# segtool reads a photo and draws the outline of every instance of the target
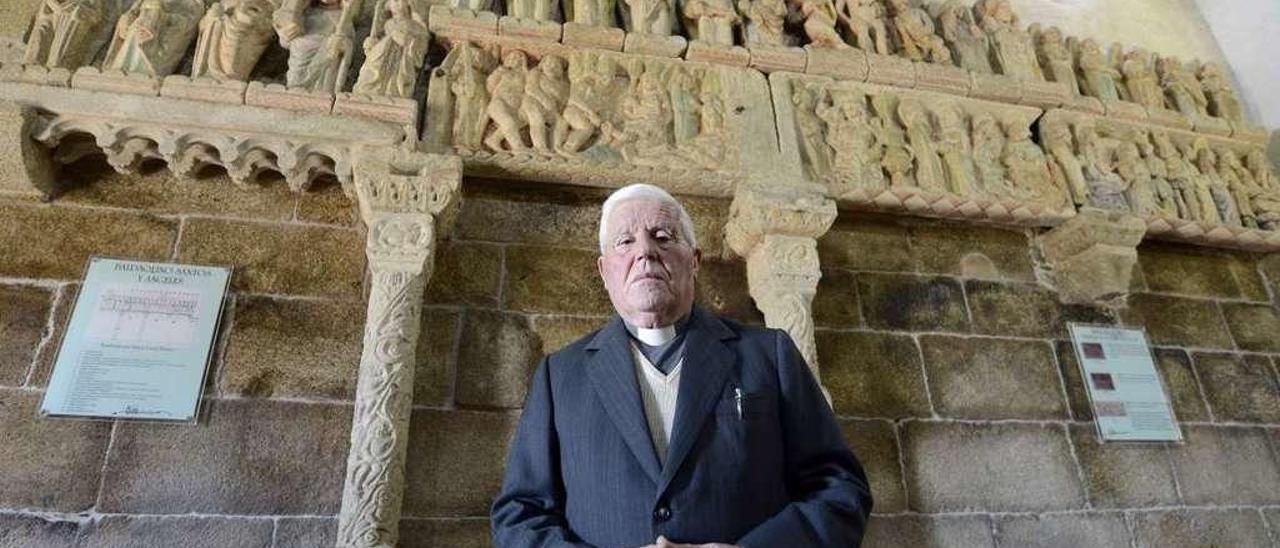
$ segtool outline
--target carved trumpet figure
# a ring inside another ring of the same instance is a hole
[[[957,0],[948,0],[945,4],[935,5],[933,15],[939,21],[940,35],[949,46],[959,66],[971,71],[989,74],[994,72],[990,58],[990,40],[984,31],[977,25],[972,11],[969,6]]]
[[[738,0],[738,8],[744,19],[743,25],[745,44],[750,45],[757,44],[779,46],[789,44],[789,38],[784,29],[787,13],[787,6],[785,0]]]
[[[193,62],[192,77],[210,77],[220,80],[247,80],[254,67],[271,40],[274,31],[272,25],[272,13],[275,7],[270,0],[222,0],[210,6],[199,26],[200,30]]]
[[[181,60],[196,33],[198,21],[205,7],[199,0],[140,0],[122,15],[116,26],[115,33],[103,64],[104,68],[119,70],[129,73],[139,73],[154,77],[159,77],[171,74]]]
[[[24,63],[54,68],[59,67],[73,70],[85,64],[94,55],[93,44],[107,15],[104,0],[43,0],[35,18],[26,45]]]
[[[1234,89],[1228,80],[1221,66],[1215,63],[1205,63],[1200,71],[1199,77],[1203,91],[1209,101],[1210,114],[1236,122],[1244,122],[1244,116],[1243,107]]]
[[[887,0],[896,43],[900,54],[914,61],[924,61],[952,65],[951,54],[942,38],[937,35],[932,18],[922,9],[908,0]]]
[[[284,0],[283,5],[273,13],[273,25],[277,32],[281,45],[289,50],[288,67],[286,82],[289,87],[315,91],[336,93],[343,84],[351,62],[354,32],[353,20],[359,9],[359,0]]]
[[[426,21],[427,3],[422,0],[381,0],[376,9],[371,33],[364,43],[365,59],[353,89],[354,93],[400,97],[411,97],[420,71],[424,63],[430,39]]]
[[[885,8],[879,0],[839,0],[835,5],[838,19],[858,49],[883,55],[890,54]]]
[[[1020,26],[1019,21],[1008,0],[979,0],[974,6],[978,24],[990,37],[997,66],[1002,74],[1025,80],[1042,80],[1043,76],[1035,55],[1030,36]]]
[[[741,17],[735,7],[733,0],[688,0],[682,3],[682,13],[690,38],[717,45],[730,46],[734,45],[734,30],[741,22]]]
[[[1180,112],[1189,117],[1207,116],[1208,99],[1195,78],[1185,67],[1181,61],[1175,58],[1165,57],[1158,61],[1157,66],[1160,76],[1160,83],[1170,103]]]

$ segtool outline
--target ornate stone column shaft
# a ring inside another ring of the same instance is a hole
[[[820,379],[811,307],[821,275],[816,240],[830,228],[836,216],[836,207],[833,201],[816,192],[808,192],[798,189],[780,193],[742,187],[734,198],[726,231],[727,242],[734,251],[746,259],[749,292],[764,315],[767,326],[786,330],[796,343],[815,376]]]
[[[371,277],[371,284],[351,433],[351,440],[336,545],[341,548],[394,547],[397,541],[403,491],[404,465],[411,409],[416,342],[419,334],[422,293],[432,270],[437,231],[447,232],[459,199],[462,166],[458,158],[390,149],[369,150],[355,168],[355,183],[362,215],[368,228],[366,249]]]

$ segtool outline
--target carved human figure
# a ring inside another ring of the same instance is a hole
[[[716,169],[723,166],[726,153],[724,142],[726,126],[724,105],[721,98],[722,90],[714,78],[703,77],[700,82],[698,96],[698,126],[696,134],[692,138],[681,140],[680,135],[675,136],[677,151],[681,157],[686,158],[695,165],[708,169]]]
[[[1095,40],[1090,38],[1075,43],[1074,48],[1078,72],[1081,93],[1105,101],[1119,101],[1120,97],[1117,83],[1120,73],[1112,59],[1102,51],[1100,44]]]
[[[282,46],[289,52],[286,82],[289,87],[313,91],[336,93],[343,84],[351,61],[354,36],[353,20],[359,9],[358,0],[285,0],[273,15],[273,23]]]
[[[734,29],[740,24],[742,19],[735,6],[733,0],[685,0],[681,6],[684,22],[690,38],[717,45],[734,46]]]
[[[890,94],[882,94],[871,97],[872,107],[876,115],[873,127],[881,148],[881,169],[888,174],[890,186],[895,188],[915,186],[916,182],[912,173],[913,155],[907,143],[905,132],[898,120],[897,97]]]
[[[1169,182],[1181,200],[1184,209],[1179,212],[1179,217],[1189,220],[1203,220],[1204,212],[1193,176],[1194,167],[1186,159],[1166,132],[1153,130],[1152,139],[1155,144],[1156,154],[1164,161]],[[1216,209],[1211,204],[1208,209],[1213,210],[1216,217]]]
[[[566,69],[567,64],[563,58],[553,55],[547,55],[541,60],[536,70],[530,71],[525,82],[525,89],[519,110],[528,127],[531,144],[536,151],[546,154],[554,152],[552,146],[553,142],[551,133],[554,127],[560,123],[560,116],[568,100],[569,88]]]
[[[566,21],[579,24],[607,28],[615,28],[617,24],[615,17],[616,0],[565,0],[564,5]]]
[[[974,6],[978,24],[990,37],[996,66],[1002,74],[1025,80],[1039,80],[1043,79],[1040,67],[1036,60],[1035,51],[1029,35],[1020,26],[1019,21],[1008,0],[979,0]]]
[[[932,13],[939,23],[941,37],[950,47],[954,57],[960,67],[976,72],[988,74],[994,72],[991,62],[990,40],[985,32],[979,27],[974,18],[973,12],[969,6],[959,0],[949,0],[945,3],[936,5]]]
[[[640,34],[663,36],[668,36],[672,34],[675,26],[675,9],[674,0],[621,0],[626,9],[623,13],[624,28],[629,32]]]
[[[915,99],[903,99],[899,105],[898,114],[905,128],[909,144],[909,149],[915,159],[915,177],[918,188],[938,192],[947,192],[947,183],[934,139],[934,130],[929,114],[921,102]]]
[[[635,79],[630,91],[621,103],[622,129],[613,128],[609,123],[602,124],[602,132],[615,144],[624,160],[634,165],[661,165],[666,159],[666,153],[670,151],[673,139],[672,127],[673,113],[668,91],[664,85],[662,76],[654,72],[645,72]]]
[[[364,42],[365,59],[353,89],[354,93],[400,97],[411,97],[430,42],[430,34],[426,25],[427,5],[423,0],[382,0],[375,13],[372,32]]]
[[[942,158],[950,191],[959,196],[973,196],[975,192],[976,177],[971,157],[971,144],[966,126],[964,113],[956,105],[943,105],[935,110],[937,125],[937,149]]]
[[[181,60],[197,31],[197,25],[205,6],[199,0],[139,0],[122,15],[116,25],[115,32],[103,63],[104,68],[159,77],[171,74]]]
[[[1061,189],[1053,184],[1053,179],[1045,153],[1032,139],[1031,133],[1026,123],[1020,120],[1007,120],[1004,125],[1007,143],[1002,156],[1002,161],[1017,198],[1050,206],[1068,206]]]
[[[986,111],[974,115],[972,122],[973,160],[981,192],[1004,198],[1015,198],[1011,194],[1011,189],[1005,187],[1005,171],[1001,158],[1005,148],[1005,135],[997,120]]]
[[[801,18],[803,31],[809,42],[816,47],[838,49],[851,47],[840,37],[835,28],[836,20],[836,13],[832,0],[793,0],[796,4],[796,10]]]
[[[507,5],[507,15],[518,18],[536,21],[554,21],[555,9],[558,3],[553,0],[511,0]]]
[[[192,77],[209,77],[220,80],[247,80],[252,70],[271,41],[273,32],[271,16],[275,6],[269,0],[222,0],[211,4],[199,24],[199,34],[193,59]]]
[[[1169,172],[1168,167],[1164,159],[1160,157],[1148,136],[1144,133],[1138,139],[1138,146],[1151,177],[1150,180],[1155,194],[1157,209],[1155,215],[1168,218],[1176,218],[1185,217],[1187,206],[1180,193],[1175,190],[1169,180]]]
[[[738,0],[737,7],[743,18],[743,31],[745,43],[749,45],[758,44],[762,45],[779,46],[788,44],[789,40],[784,28],[787,14],[787,5],[785,0]]]
[[[1047,151],[1054,161],[1054,165],[1065,181],[1067,189],[1074,204],[1080,206],[1091,203],[1088,186],[1084,176],[1083,166],[1080,158],[1077,154],[1077,150],[1069,123],[1061,119],[1043,119],[1040,125],[1041,138]]]
[[[1252,178],[1244,168],[1238,156],[1230,149],[1222,148],[1215,151],[1219,179],[1224,183],[1230,194],[1238,212],[1240,222],[1244,227],[1258,228],[1257,216],[1252,205],[1253,198],[1256,193]]]
[[[933,20],[927,12],[909,0],[888,0],[890,23],[894,30],[893,34],[899,53],[911,60],[953,65],[950,51],[941,37],[936,34]]]
[[[829,103],[818,103],[816,113],[826,126],[825,139],[831,150],[832,167],[836,180],[849,181],[854,188],[881,191],[886,185],[880,165],[881,158],[873,130],[868,120],[865,96],[860,93],[841,90],[831,90]]]
[[[1125,194],[1131,209],[1135,214],[1147,216],[1159,215],[1160,210],[1148,165],[1142,158],[1139,150],[1136,144],[1130,141],[1123,141],[1116,147],[1116,171],[1126,183],[1128,188]]]
[[[1223,222],[1222,212],[1212,190],[1213,184],[1209,179],[1216,176],[1216,166],[1212,169],[1205,169],[1209,166],[1202,165],[1199,151],[1207,147],[1201,140],[1193,143],[1182,144],[1179,148],[1180,154],[1186,163],[1186,167],[1192,190],[1195,194],[1198,207],[1196,220],[1209,224],[1217,224]]]
[[[796,114],[797,137],[800,142],[805,164],[817,179],[831,174],[831,150],[826,143],[826,133],[824,124],[817,114],[818,105],[825,101],[826,93],[820,85],[805,83],[797,81],[792,84],[791,100]]]
[[[1037,56],[1041,66],[1049,80],[1066,84],[1073,93],[1079,93],[1080,85],[1076,78],[1075,65],[1072,54],[1060,29],[1054,26],[1041,30],[1038,25],[1033,25],[1031,32],[1035,40]]]
[[[1250,203],[1257,220],[1259,228],[1270,230],[1280,229],[1280,184],[1277,180],[1263,151],[1259,148],[1253,148],[1247,154],[1245,160],[1245,171],[1249,174],[1245,181],[1252,181],[1254,188],[1251,195]]]
[[[488,91],[485,86],[486,76],[492,62],[488,53],[467,42],[463,42],[452,49],[442,63],[441,70],[445,71],[448,76],[450,90],[454,103],[454,117],[452,123],[452,142],[456,145],[471,149],[479,149],[482,144],[488,120],[485,110],[489,101]]]
[[[589,140],[596,135],[604,121],[601,113],[610,107],[606,91],[613,82],[617,73],[617,67],[606,57],[598,57],[595,63],[583,62],[570,66],[570,79],[568,100],[562,115],[553,128],[553,141],[557,151],[564,155],[571,155],[582,150]]]
[[[1201,68],[1199,76],[1203,92],[1207,96],[1209,103],[1209,111],[1212,115],[1237,122],[1244,122],[1243,108],[1238,96],[1225,74],[1221,66],[1215,63],[1205,63]]]
[[[1104,144],[1095,127],[1090,123],[1082,122],[1076,126],[1076,137],[1084,162],[1083,164],[1085,179],[1089,187],[1090,205],[1103,209],[1122,211],[1128,211],[1129,207],[1126,196],[1127,190],[1127,183],[1116,171],[1115,146],[1108,143]]]
[[[1126,52],[1123,58],[1120,69],[1124,77],[1129,100],[1148,108],[1163,109],[1164,105],[1163,94],[1152,61],[1152,55],[1144,49],[1139,48]]]
[[[1216,208],[1220,222],[1236,226],[1242,226],[1240,211],[1231,194],[1227,181],[1223,179],[1222,174],[1218,168],[1218,157],[1203,140],[1197,140],[1193,147],[1195,152],[1196,166],[1200,174],[1201,186],[1207,186],[1208,194]]]
[[[91,50],[107,16],[107,6],[104,0],[43,0],[34,18],[27,40],[23,63],[33,65],[39,65],[54,68],[60,67],[74,70],[89,61],[95,52]]]
[[[485,111],[492,125],[484,140],[484,144],[490,149],[496,151],[508,150],[513,151],[521,151],[528,148],[521,133],[526,124],[524,120],[519,114],[526,87],[525,82],[529,75],[526,55],[521,50],[509,50],[502,54],[502,64],[489,74],[485,84],[489,99]]]
[[[881,0],[836,0],[836,10],[839,21],[853,41],[853,45],[858,49],[883,55],[890,54],[889,38],[886,23],[886,12]]]
[[[1158,60],[1157,67],[1160,78],[1160,84],[1169,103],[1178,111],[1184,115],[1193,118],[1207,115],[1208,100],[1195,77],[1188,71],[1180,60],[1170,57],[1163,57]]]
[[[674,142],[678,144],[691,140],[699,133],[700,119],[702,107],[701,100],[701,90],[702,86],[700,80],[692,71],[681,68],[672,68],[667,79],[667,84],[673,117],[672,126]]]

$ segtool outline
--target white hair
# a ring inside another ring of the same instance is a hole
[[[606,240],[608,236],[607,223],[611,214],[616,207],[622,203],[635,200],[652,200],[673,206],[677,213],[680,230],[679,237],[688,243],[691,248],[697,249],[697,241],[693,223],[682,204],[666,191],[659,187],[649,184],[637,183],[626,186],[615,191],[607,198],[603,205],[599,227],[599,243],[602,256],[606,253],[607,247]]]

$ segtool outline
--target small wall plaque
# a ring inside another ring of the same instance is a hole
[[[1104,441],[1182,441],[1182,435],[1173,413],[1172,407],[1154,360],[1144,331],[1140,329],[1070,323],[1069,327],[1080,368],[1081,377],[1088,393],[1100,438]]]

